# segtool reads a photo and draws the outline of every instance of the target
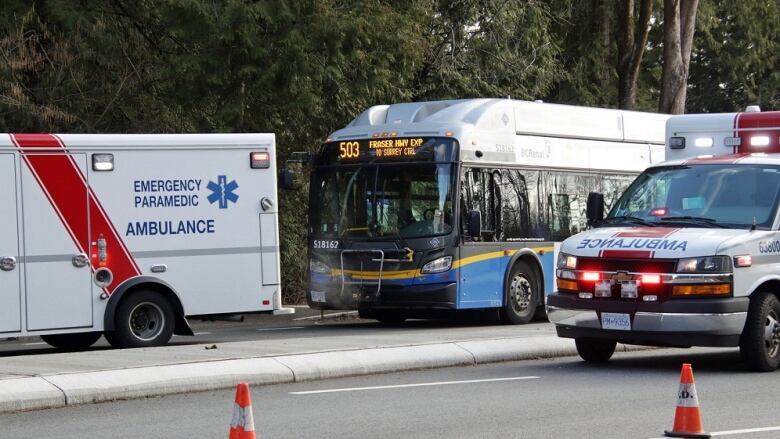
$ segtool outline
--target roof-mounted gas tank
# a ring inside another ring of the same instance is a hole
[[[672,116],[666,123],[666,160],[672,160],[707,155],[716,155],[742,153],[765,153],[780,152],[780,111],[763,112],[756,106],[749,106],[745,112],[737,113],[696,114]]]

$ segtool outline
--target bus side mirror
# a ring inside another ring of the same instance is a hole
[[[604,217],[604,198],[603,194],[596,192],[589,192],[587,200],[586,217],[589,225],[595,225],[603,221]]]
[[[467,229],[469,236],[475,239],[479,239],[481,235],[482,226],[481,221],[481,212],[477,210],[473,210],[468,212],[467,221]]]
[[[294,171],[290,169],[285,167],[280,170],[278,180],[279,178],[279,184],[282,189],[289,190],[295,189],[295,175]]]

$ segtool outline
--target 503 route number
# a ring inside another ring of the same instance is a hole
[[[355,141],[349,141],[345,142],[339,142],[339,157],[343,159],[344,158],[355,158],[359,157],[360,153],[360,147],[359,142]]]

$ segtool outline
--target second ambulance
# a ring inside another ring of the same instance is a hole
[[[765,112],[749,107],[747,112],[674,116],[667,121],[666,150],[667,161],[650,167],[633,182],[605,218],[600,194],[590,193],[587,216],[594,228],[567,239],[560,247],[556,273],[557,291],[548,298],[548,315],[561,337],[574,338],[578,352],[585,361],[602,362],[611,358],[617,343],[680,347],[699,346],[739,347],[745,364],[754,371],[776,370],[780,362],[780,215],[778,208],[780,189],[780,112]]]

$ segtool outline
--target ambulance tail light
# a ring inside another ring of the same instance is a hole
[[[266,169],[270,167],[270,153],[266,151],[259,151],[250,153],[250,167],[253,169]]]

